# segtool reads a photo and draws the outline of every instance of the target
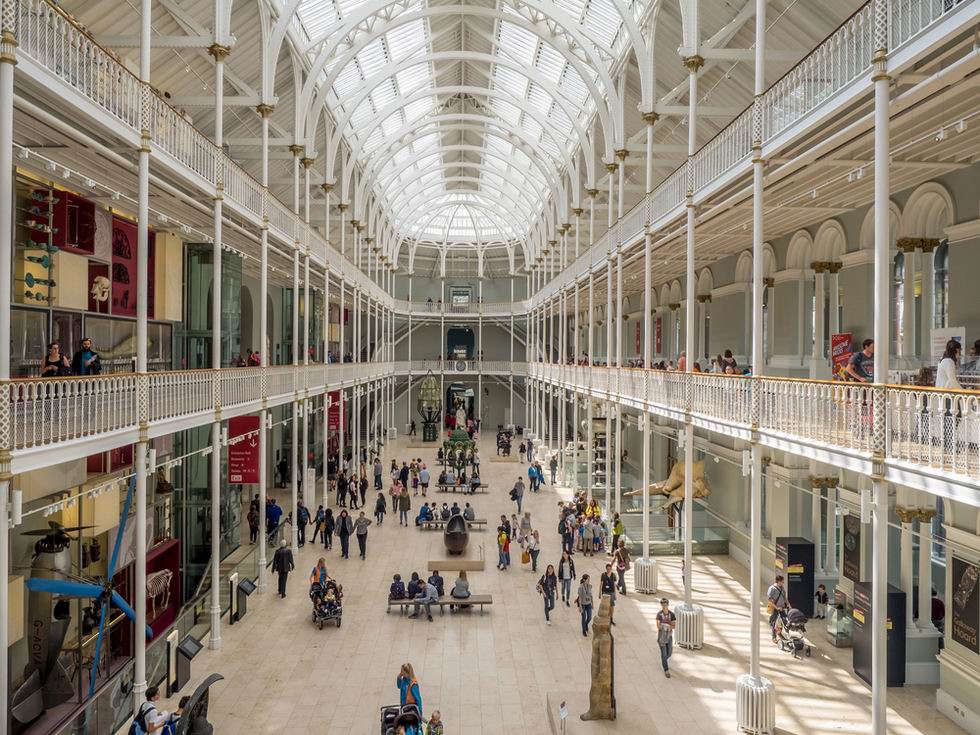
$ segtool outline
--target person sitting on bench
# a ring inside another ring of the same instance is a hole
[[[433,518],[431,510],[428,505],[423,503],[420,508],[418,515],[415,522],[417,526],[418,526],[427,521],[431,521]]]
[[[468,582],[465,571],[460,571],[459,576],[455,582],[453,587],[450,593],[450,597],[457,600],[463,600],[468,599],[471,595]]]
[[[462,512],[464,519],[469,522],[475,520],[475,510],[467,502]]]
[[[400,600],[405,599],[406,595],[405,585],[399,573],[393,576],[393,580],[389,590],[389,600]]]
[[[480,487],[482,483],[480,478],[478,474],[474,473],[471,479],[471,485],[470,494],[475,494]]]
[[[443,503],[440,513],[440,517],[447,522],[451,515],[448,503]]]
[[[434,570],[427,581],[436,588],[439,597],[444,596],[444,580],[437,570]]]
[[[450,509],[450,515],[453,516],[458,515],[462,512],[456,501],[454,501],[452,506]]]

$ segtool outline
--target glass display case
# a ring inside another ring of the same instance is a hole
[[[826,628],[828,636],[835,647],[844,648],[853,646],[853,626],[852,609],[846,596],[840,589],[835,589],[833,601],[828,613]]]

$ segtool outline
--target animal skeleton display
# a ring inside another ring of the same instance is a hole
[[[667,511],[671,506],[684,501],[684,490],[686,467],[686,462],[676,462],[673,467],[667,479],[661,482],[650,484],[649,489],[650,494],[667,496],[665,501],[659,508]],[[704,460],[694,462],[693,469],[693,494],[696,499],[707,497],[712,493],[704,472]],[[624,493],[625,496],[640,496],[644,492],[640,489]]]
[[[162,598],[160,607],[161,611],[166,610],[169,605],[171,583],[173,572],[165,569],[148,574],[146,580],[146,594],[151,603],[151,620],[156,618],[157,599]]]
[[[111,284],[108,278],[104,276],[96,276],[93,280],[90,293],[94,301],[99,302],[104,302],[108,301]]]

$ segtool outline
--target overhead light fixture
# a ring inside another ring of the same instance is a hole
[[[963,120],[958,121],[955,128],[957,133],[962,133],[966,131],[967,127],[967,123],[966,119],[961,119]]]
[[[118,201],[121,197],[121,193],[117,191],[113,191],[110,196],[112,200]]]
[[[22,160],[27,160],[30,155],[29,149],[25,148],[19,148],[17,154],[18,158]]]
[[[48,171],[52,172],[56,171],[57,167],[56,163],[50,160],[46,162],[45,167]]]
[[[814,189],[811,193],[811,199],[816,199],[818,194],[818,190],[816,189]]]
[[[946,136],[945,128],[941,127],[937,133],[935,137],[935,141],[938,142],[945,140]]]
[[[96,187],[96,183],[93,179],[89,178],[86,178],[84,183],[87,188],[94,188]]]

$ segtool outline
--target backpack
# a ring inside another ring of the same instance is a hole
[[[152,703],[146,702],[140,708],[129,729],[128,735],[146,735],[148,732],[148,726],[146,722],[147,715],[151,712],[156,712],[156,707]],[[149,707],[145,706],[149,703]]]

